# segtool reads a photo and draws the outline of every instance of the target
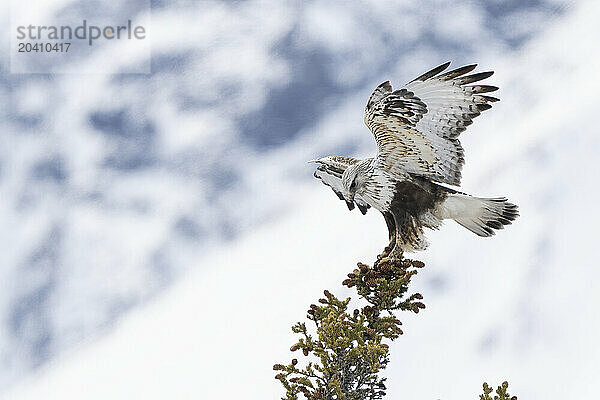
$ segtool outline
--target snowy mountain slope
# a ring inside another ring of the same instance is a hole
[[[405,334],[392,348],[393,359],[388,370],[390,397],[423,398],[474,398],[483,380],[498,382],[507,378],[520,398],[591,398],[599,356],[595,339],[600,333],[599,300],[593,246],[600,215],[593,201],[598,195],[595,159],[600,146],[594,117],[600,91],[598,45],[589,39],[599,35],[595,17],[600,10],[592,1],[573,4],[538,36],[512,51],[495,51],[482,55],[484,67],[495,69],[494,84],[501,86],[500,101],[462,136],[467,158],[464,173],[464,190],[483,195],[506,195],[520,205],[521,216],[516,223],[489,240],[480,239],[452,223],[429,235],[431,248],[415,256],[427,262],[414,287],[423,293],[428,308],[417,316],[402,316]],[[422,66],[410,68],[391,62],[389,72],[335,103],[327,114],[271,151],[246,154],[244,160],[255,167],[242,176],[245,198],[260,198],[263,203],[239,202],[236,190],[220,194],[221,201],[237,206],[223,213],[238,219],[244,233],[201,253],[194,240],[170,243],[163,256],[198,266],[143,308],[131,314],[104,337],[80,346],[52,361],[6,394],[6,398],[217,398],[276,398],[281,391],[269,367],[275,362],[285,360],[292,337],[288,326],[303,317],[303,311],[326,287],[342,296],[352,292],[340,289],[340,282],[356,261],[370,261],[385,243],[385,227],[381,217],[370,211],[366,217],[348,212],[324,185],[298,177],[311,175],[305,159],[336,152],[371,153],[374,145],[359,116],[371,85],[387,78],[409,80]],[[155,175],[139,173],[117,177],[112,205],[128,204],[127,193],[170,193],[163,204],[193,202],[194,194],[186,180],[154,179]],[[162,235],[153,218],[169,219],[172,208],[155,206],[137,212],[150,222],[141,230],[140,220],[131,218],[135,228],[127,228],[127,219],[118,214],[106,224],[122,221],[124,232],[146,232],[136,243],[151,243]],[[272,210],[259,229],[241,217],[262,207]],[[52,261],[56,251],[49,247],[39,258]],[[193,217],[179,229],[194,231]],[[111,214],[102,213],[94,218],[102,222]],[[425,59],[437,53],[419,50]],[[151,191],[149,182],[165,185]],[[131,276],[115,280],[132,284]],[[245,337],[239,333],[250,325],[250,333]],[[34,282],[30,274],[23,282]]]

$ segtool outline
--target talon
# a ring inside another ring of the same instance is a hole
[[[384,257],[379,260],[378,259],[378,263],[392,263],[394,259],[394,257],[392,257],[388,256]]]
[[[392,250],[392,247],[388,246],[386,247],[385,247],[382,253],[377,256],[378,260],[379,259],[389,256]]]
[[[399,247],[395,246],[394,247],[394,248],[388,250],[387,247],[382,254],[383,257],[379,258],[378,259],[378,263],[393,263],[398,260],[402,258],[403,254],[403,252]],[[386,254],[383,256],[384,253],[388,253]]]

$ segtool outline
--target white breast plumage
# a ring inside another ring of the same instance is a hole
[[[389,209],[394,195],[394,191],[395,179],[391,177],[384,171],[380,169],[375,169],[371,177],[362,188],[360,195],[366,200],[368,204],[379,211],[383,212]]]

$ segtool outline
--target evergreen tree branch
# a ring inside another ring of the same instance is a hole
[[[289,349],[293,352],[300,351],[308,360],[302,369],[296,357],[287,365],[275,364],[273,369],[279,373],[274,377],[280,381],[286,392],[282,400],[298,400],[300,395],[309,400],[380,400],[386,395],[386,378],[380,376],[380,372],[386,368],[389,362],[389,345],[383,341],[392,341],[402,335],[401,323],[394,313],[399,310],[417,313],[426,306],[420,301],[424,298],[420,293],[407,294],[412,277],[425,265],[421,262],[402,258],[395,259],[383,259],[372,267],[359,262],[342,284],[350,288],[355,287],[358,295],[366,304],[361,309],[348,310],[350,299],[340,300],[327,290],[317,304],[311,304],[307,312],[307,317],[315,329],[309,330],[305,323],[298,322],[291,328],[299,337],[298,341]],[[495,397],[489,397],[493,390],[484,382],[484,393],[479,400],[517,400],[507,393],[508,383],[504,382],[497,390]]]

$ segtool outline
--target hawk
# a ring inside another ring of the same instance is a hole
[[[314,176],[333,189],[336,195],[345,202],[351,211],[356,206],[364,215],[371,206],[382,213],[388,228],[390,241],[382,256],[398,256],[404,252],[423,250],[428,244],[423,234],[423,228],[439,229],[443,220],[451,219],[477,235],[487,237],[494,235],[495,231],[511,223],[518,215],[518,208],[504,197],[488,198],[475,197],[448,186],[460,186],[462,167],[464,163],[464,152],[458,137],[479,115],[500,99],[487,95],[499,88],[489,85],[473,84],[491,76],[493,71],[468,74],[476,68],[476,63],[445,72],[451,62],[447,62],[419,76],[400,89],[393,90],[389,81],[380,84],[369,97],[363,120],[374,136],[377,146],[377,156],[363,160],[342,156],[329,156],[311,161],[319,164]]]

